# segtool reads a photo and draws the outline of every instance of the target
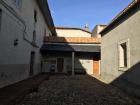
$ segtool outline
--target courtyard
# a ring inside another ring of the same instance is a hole
[[[135,105],[133,104],[138,105],[140,104],[140,100],[130,96],[124,92],[115,87],[114,86],[105,84],[92,77],[85,75],[68,76],[62,75],[52,75],[49,80],[44,81],[39,87],[39,88],[38,92],[35,92],[30,94],[25,97],[23,101],[19,104],[17,105]]]

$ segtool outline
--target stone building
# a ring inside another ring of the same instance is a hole
[[[43,42],[44,36],[56,36],[56,34],[54,26],[50,12],[47,2],[47,0],[0,0],[0,50],[1,48],[0,55],[0,87],[3,87],[14,83],[28,78],[40,73],[41,71],[41,62],[40,47],[42,46]]]
[[[140,0],[134,0],[130,5],[125,8],[122,12],[118,14],[100,34],[102,35],[102,39],[101,56],[101,75],[103,79],[110,83],[113,83],[118,86],[122,88],[130,93],[136,94],[136,95],[140,96],[140,50],[140,4]]]
[[[58,37],[47,37],[45,38],[45,42],[41,49],[42,54],[43,52],[44,58],[43,56],[44,61],[43,66],[43,71],[46,72],[51,72],[64,73],[77,74],[82,73],[86,73],[90,75],[94,74],[96,75],[100,75],[100,49],[101,39],[99,38],[95,38],[91,37],[91,32],[90,32],[87,30],[79,28],[61,27],[56,27],[56,30]]]
[[[101,34],[99,33],[107,26],[105,25],[96,25],[94,29],[92,31],[91,37],[92,35],[92,37],[101,38]]]
[[[91,37],[91,32],[85,27],[84,29],[80,28],[70,27],[56,27],[56,31],[59,37]]]

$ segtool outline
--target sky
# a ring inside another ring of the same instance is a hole
[[[85,25],[88,24],[90,28],[90,32],[95,26],[95,25],[100,24],[107,24],[120,12],[131,2],[133,1],[131,0],[48,0],[49,4],[49,5],[53,19],[55,26],[60,26],[75,27],[84,28]]]

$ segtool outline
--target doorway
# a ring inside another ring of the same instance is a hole
[[[31,77],[34,73],[34,65],[35,57],[35,53],[36,52],[32,51],[30,57],[30,70],[29,74]]]
[[[63,72],[64,60],[63,58],[57,58],[57,70],[60,74],[61,73]]]
[[[94,58],[93,61],[93,74],[97,76],[101,75],[100,74],[100,59],[96,58]]]

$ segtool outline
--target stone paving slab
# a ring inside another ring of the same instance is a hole
[[[140,105],[140,100],[137,99],[129,96],[117,88],[112,86],[113,85],[108,85],[100,82],[94,78],[89,77],[85,75],[78,75],[76,76],[52,76],[49,81],[45,81],[40,85],[39,90],[37,93],[33,93],[26,96],[26,97],[20,105]]]
[[[3,88],[0,88],[0,105],[15,105],[16,103],[21,101],[24,97],[25,96],[31,92],[37,89],[38,87],[42,82],[43,81],[47,79],[48,78],[48,74],[41,74],[37,75],[33,77],[19,82]]]

